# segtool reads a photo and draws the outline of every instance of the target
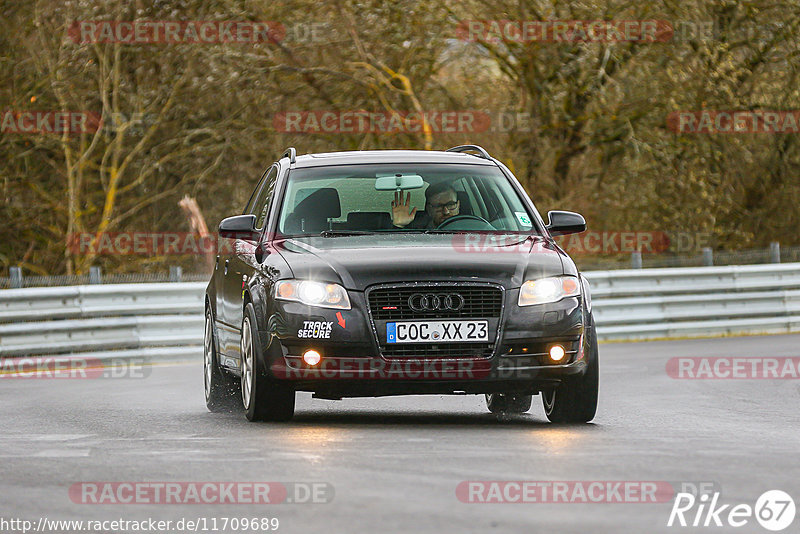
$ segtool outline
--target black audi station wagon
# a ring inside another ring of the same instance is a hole
[[[220,248],[205,299],[204,375],[206,404],[212,412],[243,406],[248,420],[287,420],[293,417],[296,391],[308,391],[323,399],[414,394],[484,394],[491,413],[521,413],[530,410],[533,395],[541,394],[546,415],[552,422],[587,422],[595,416],[598,393],[598,348],[588,283],[552,237],[586,230],[584,217],[567,211],[549,211],[547,225],[511,171],[480,147],[469,144],[444,151],[362,151],[297,155],[292,147],[263,174],[242,213],[225,219],[219,224]]]

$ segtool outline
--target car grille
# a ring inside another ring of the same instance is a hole
[[[503,293],[501,288],[489,285],[460,285],[381,287],[368,291],[367,298],[373,324],[377,329],[384,329],[387,321],[408,320],[465,319],[473,318],[488,319],[499,319],[502,310]],[[451,359],[491,358],[494,348],[494,343],[427,343],[389,344],[379,342],[380,351],[385,358],[439,358]],[[409,298],[416,293],[430,294],[457,293],[463,297],[465,305],[459,310],[414,311],[408,303]]]
[[[378,288],[369,292],[369,307],[374,320],[415,320],[471,318],[496,318],[500,316],[502,305],[502,289],[491,286],[431,286],[421,287]],[[411,309],[408,302],[409,298],[416,293],[430,294],[457,293],[464,297],[464,305],[459,311],[428,311],[418,312]]]

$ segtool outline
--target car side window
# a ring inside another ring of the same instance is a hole
[[[263,184],[252,204],[248,213],[256,216],[256,229],[262,229],[265,223],[270,208],[277,177],[277,166],[272,166],[263,180]]]

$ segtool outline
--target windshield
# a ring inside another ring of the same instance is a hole
[[[278,225],[279,234],[295,236],[396,232],[536,232],[531,215],[505,175],[496,167],[456,164],[381,164],[377,165],[345,165],[291,170],[282,203]]]

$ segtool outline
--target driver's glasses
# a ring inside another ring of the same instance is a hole
[[[432,204],[432,208],[436,211],[441,211],[446,210],[449,212],[454,211],[458,206],[458,201],[452,201],[442,204]]]

